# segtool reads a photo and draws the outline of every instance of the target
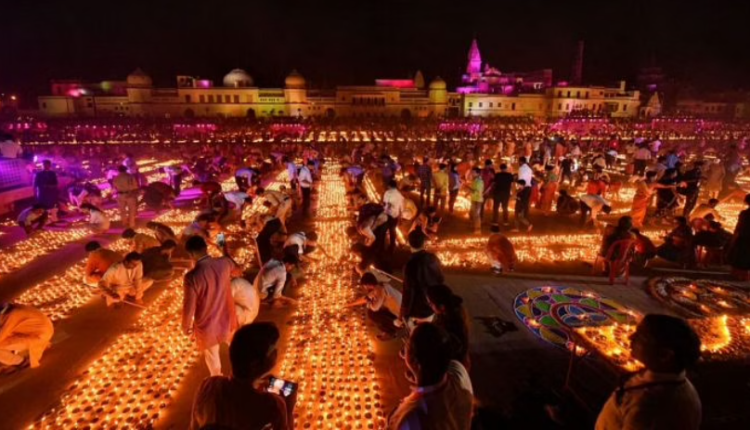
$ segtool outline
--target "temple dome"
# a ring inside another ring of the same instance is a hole
[[[306,86],[306,82],[303,76],[294,69],[285,79],[285,86],[289,88],[303,88]]]
[[[127,76],[126,82],[129,87],[151,87],[153,83],[152,84],[152,79],[139,68],[138,68]]]
[[[441,78],[440,77],[436,77],[436,78],[432,80],[429,86],[430,91],[431,90],[445,90],[447,89],[447,85],[445,81]]]
[[[249,87],[253,85],[253,79],[248,73],[241,69],[236,68],[230,71],[223,79],[223,83],[225,87]]]

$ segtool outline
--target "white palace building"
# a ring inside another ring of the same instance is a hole
[[[449,93],[445,80],[435,76],[427,86],[420,72],[412,79],[378,79],[373,86],[340,86],[330,90],[311,89],[300,72],[293,71],[286,77],[283,88],[258,88],[250,75],[240,69],[231,70],[218,86],[211,80],[188,76],[177,76],[175,88],[155,88],[151,78],[139,68],[129,75],[125,81],[105,81],[98,83],[86,83],[79,81],[52,81],[52,94],[38,97],[40,115],[51,117],[106,117],[110,116],[145,117],[250,117],[265,118],[281,116],[293,117],[387,117],[528,116],[546,118],[562,117],[574,112],[584,111],[599,115],[624,118],[639,116],[641,103],[639,91],[627,91],[624,81],[617,87],[569,86],[564,82],[553,84],[550,69],[527,73],[504,73],[483,62],[475,39],[469,51],[468,62],[462,85]]]

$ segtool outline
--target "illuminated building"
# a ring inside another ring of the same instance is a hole
[[[623,80],[619,87],[571,86],[566,82],[553,83],[552,70],[547,69],[525,73],[513,72],[502,72],[486,63],[482,69],[481,54],[475,39],[469,50],[466,72],[463,76],[464,85],[457,88],[458,93],[463,95],[462,112],[468,116],[511,116],[562,117],[575,112],[585,111],[594,114],[615,117],[635,117],[639,115],[640,99],[639,91],[628,91]]]
[[[50,117],[96,117],[119,116],[172,117],[384,117],[511,116],[560,117],[581,111],[616,117],[634,117],[639,115],[639,91],[626,91],[624,82],[618,87],[569,86],[564,82],[553,84],[551,69],[528,72],[503,72],[482,62],[477,42],[473,40],[469,54],[466,72],[456,92],[449,92],[446,82],[439,77],[433,78],[426,87],[421,71],[412,79],[377,79],[374,85],[352,86],[338,86],[330,90],[311,88],[300,73],[293,71],[285,78],[283,88],[259,88],[249,74],[241,69],[232,69],[217,86],[212,80],[183,75],[177,76],[175,88],[156,88],[151,78],[138,68],[123,81],[105,81],[98,83],[85,83],[77,81],[53,81],[51,94],[38,98],[40,114]]]

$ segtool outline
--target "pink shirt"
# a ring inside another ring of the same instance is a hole
[[[231,288],[231,273],[236,264],[228,257],[216,258],[206,256],[197,262],[195,267],[184,276],[184,293],[182,322],[183,330],[188,331],[192,326],[196,337],[198,348],[202,350],[220,343],[229,342],[232,334],[237,327],[237,322]]]

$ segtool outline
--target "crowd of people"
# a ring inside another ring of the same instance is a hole
[[[32,164],[42,163],[34,176],[35,202],[19,214],[18,223],[29,236],[66,216],[80,212],[96,234],[117,232],[130,245],[126,253],[108,249],[95,239],[84,245],[88,255],[82,281],[101,292],[107,306],[147,306],[144,297],[157,282],[168,282],[183,274],[182,331],[196,343],[210,375],[196,391],[190,427],[293,429],[296,392],[287,395],[268,392],[266,378],[278,359],[279,330],[274,324],[256,321],[264,306],[279,308],[295,305],[291,293],[312,260],[329,256],[306,220],[315,217],[315,189],[326,159],[339,160],[352,220],[351,236],[358,278],[357,297],[348,307],[366,306],[368,316],[380,330],[380,341],[401,340],[406,382],[415,387],[388,417],[388,429],[470,429],[476,413],[471,377],[469,318],[463,300],[447,283],[438,256],[429,248],[449,231],[487,236],[487,265],[498,275],[519,269],[513,237],[563,226],[562,232],[601,231],[600,257],[607,266],[625,259],[645,262],[656,257],[686,266],[706,264],[713,258],[730,263],[736,277],[747,280],[750,269],[750,208],[741,212],[733,234],[724,228],[720,206],[731,200],[750,201],[738,180],[747,168],[745,130],[734,126],[690,140],[622,124],[581,135],[563,133],[531,121],[486,122],[478,135],[459,127],[441,130],[431,121],[402,124],[385,121],[353,126],[344,122],[304,124],[304,134],[287,135],[266,125],[227,124],[203,132],[223,143],[170,145],[158,155],[181,161],[161,168],[162,178],[148,183],[133,154],[148,156],[137,148],[93,145],[77,156],[60,146],[36,155]],[[700,340],[682,319],[650,314],[641,321],[631,341],[632,353],[646,368],[616,390],[599,415],[597,429],[632,428],[699,428],[701,409],[698,395],[684,373],[700,356]],[[0,364],[18,367],[37,366],[54,330],[49,319],[37,310],[16,303],[0,306]],[[163,222],[138,220],[143,207],[157,212],[176,207],[176,199],[185,198],[188,190],[195,191],[195,218],[179,233]],[[237,262],[230,241],[255,250],[255,276],[248,276],[248,264]],[[642,232],[664,225],[675,226],[658,246]],[[222,370],[220,345],[228,344],[232,373]],[[148,129],[152,139],[175,129],[160,123]],[[104,206],[111,203],[119,209],[119,222],[111,221]],[[619,197],[624,187],[635,190],[631,202]],[[399,259],[400,245],[409,250],[405,263]],[[61,187],[58,175],[72,178],[67,187]],[[272,184],[280,172],[285,172],[283,184]],[[137,124],[125,126],[135,137]],[[11,152],[22,156],[28,148],[22,148]],[[614,217],[616,205],[626,209]],[[668,401],[670,407],[652,407]]]

